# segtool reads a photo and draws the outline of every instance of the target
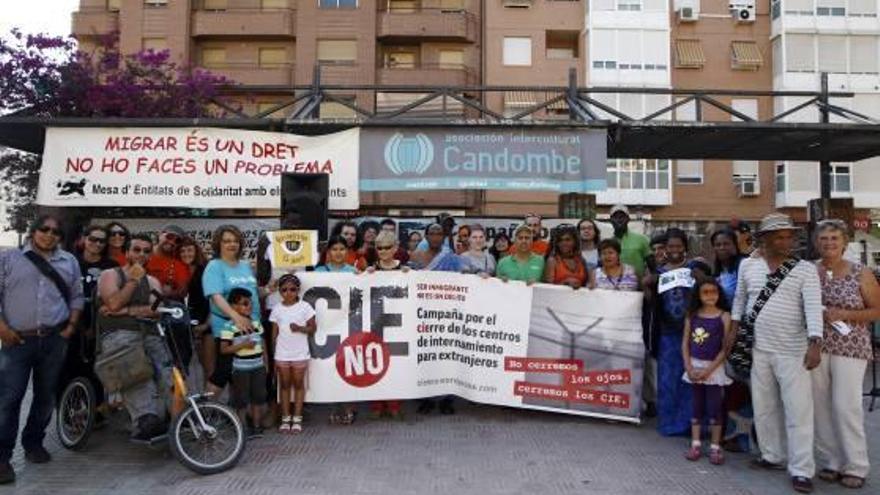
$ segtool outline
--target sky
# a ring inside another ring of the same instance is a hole
[[[71,27],[71,14],[78,6],[80,0],[0,0],[0,36],[5,36],[13,27],[17,27],[23,32],[33,34],[42,32],[54,35],[69,35]]]

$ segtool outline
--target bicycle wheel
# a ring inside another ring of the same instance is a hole
[[[204,402],[196,405],[209,430],[203,428],[194,408],[190,407],[181,413],[175,421],[169,434],[169,440],[173,453],[182,464],[194,472],[205,475],[218,473],[229,469],[237,463],[244,451],[245,439],[244,427],[236,413],[230,408],[220,404],[211,402]]]
[[[92,431],[95,419],[96,395],[94,388],[87,378],[79,377],[70,382],[63,391],[57,407],[56,420],[56,428],[60,442],[65,448],[72,450],[80,450],[84,448]]]

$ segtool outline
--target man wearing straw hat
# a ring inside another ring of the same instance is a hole
[[[814,422],[810,370],[819,365],[823,324],[820,282],[815,267],[809,263],[797,260],[792,256],[797,228],[787,215],[775,213],[763,217],[757,232],[760,254],[744,260],[740,266],[738,283],[732,311],[735,329],[750,327],[755,332],[750,376],[757,433],[761,456],[750,463],[753,468],[783,470],[786,462],[794,490],[804,493],[811,492],[815,466],[813,454]]]

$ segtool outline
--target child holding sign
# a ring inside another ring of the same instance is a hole
[[[703,418],[707,418],[710,426],[711,440],[709,459],[712,464],[719,465],[725,461],[720,446],[723,423],[723,415],[722,400],[724,387],[732,382],[727,376],[723,366],[728,350],[726,343],[730,342],[731,322],[730,314],[721,308],[725,307],[720,284],[713,278],[701,278],[696,284],[688,316],[685,322],[682,350],[686,370],[682,379],[693,386],[693,412],[691,422],[691,446],[686,455],[687,460],[696,461],[701,457],[701,434]]]

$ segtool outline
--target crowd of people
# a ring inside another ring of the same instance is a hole
[[[443,214],[424,229],[402,237],[394,220],[336,223],[322,251],[316,272],[359,273],[418,270],[457,272],[510,281],[564,285],[576,290],[643,291],[643,322],[645,349],[643,414],[656,419],[660,435],[691,435],[685,458],[695,462],[705,454],[713,465],[725,463],[724,451],[759,451],[752,468],[788,470],[795,491],[811,492],[813,476],[853,488],[863,487],[869,468],[860,389],[867,362],[872,359],[871,324],[880,318],[880,286],[869,268],[843,257],[849,239],[846,224],[833,219],[817,223],[813,236],[821,259],[805,262],[794,257],[796,227],[786,215],[768,214],[753,233],[750,225],[738,221],[711,234],[711,259],[689,256],[688,234],[674,227],[648,237],[631,230],[629,209],[620,204],[609,211],[613,235],[604,239],[593,219],[555,226],[546,237],[540,216],[528,214],[510,237],[501,232],[490,240],[484,227]],[[58,392],[73,376],[91,377],[101,403],[123,403],[131,418],[133,438],[150,439],[165,431],[169,407],[157,399],[170,384],[171,361],[187,370],[197,358],[207,390],[219,397],[229,388],[229,400],[256,436],[276,419],[280,433],[302,432],[306,372],[310,358],[308,337],[317,330],[314,308],[299,299],[300,280],[291,272],[276,279],[245,259],[242,232],[230,225],[217,228],[211,243],[212,260],[180,226],[166,225],[156,237],[130,231],[120,222],[86,227],[71,253],[61,248],[61,225],[53,216],[42,216],[32,224],[26,246],[2,253],[0,265],[0,484],[16,479],[9,461],[17,438],[19,411],[32,373],[33,400],[21,441],[28,462],[45,463],[52,457],[42,444]],[[107,398],[92,368],[97,347],[107,352],[135,345],[142,346],[155,370],[155,377]],[[154,317],[156,296],[186,304],[195,325],[172,328],[165,343],[145,320]],[[370,403],[370,417],[400,418],[404,414],[400,400]],[[417,412],[455,413],[453,397],[420,400]],[[330,417],[335,424],[353,424],[357,418],[358,404],[340,404]],[[709,432],[709,449],[703,449],[704,426]],[[268,408],[280,388],[280,403]]]

